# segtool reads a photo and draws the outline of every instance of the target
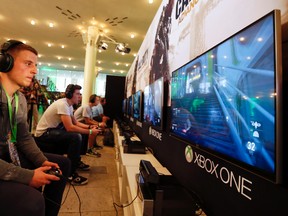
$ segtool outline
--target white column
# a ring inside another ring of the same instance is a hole
[[[95,26],[89,26],[88,28],[87,37],[84,39],[87,39],[86,44],[85,64],[84,71],[84,86],[81,87],[83,88],[82,95],[82,105],[85,105],[89,103],[89,99],[90,95],[94,92],[95,86],[95,78],[97,74],[95,72],[96,59],[97,49],[97,43],[99,36],[99,29]]]

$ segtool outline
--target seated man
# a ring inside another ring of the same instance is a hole
[[[99,105],[100,99],[98,95],[94,94],[90,96],[88,105],[84,105],[80,106],[74,113],[74,116],[76,120],[80,122],[85,124],[90,125],[91,128],[94,127],[99,129],[105,127],[105,123],[101,122],[96,122],[98,121],[93,120],[92,115],[92,107]],[[103,147],[97,144],[96,141],[96,137],[92,135],[89,135],[88,141],[88,145],[89,147],[87,153],[89,155],[93,155],[99,157],[102,155],[100,153],[94,150],[95,149],[102,149]]]
[[[61,205],[62,195],[66,184],[65,177],[60,178],[46,173],[50,168],[60,168],[63,176],[69,177],[70,169],[70,160],[63,156],[51,154],[43,154],[37,146],[31,134],[28,130],[27,117],[27,103],[23,94],[19,92],[20,87],[28,87],[32,79],[37,73],[37,52],[34,48],[19,41],[10,40],[1,45],[0,62],[0,153],[0,216],[7,216],[14,215],[29,216],[33,215],[42,216],[57,216]],[[39,189],[45,185],[43,192]]]
[[[95,128],[90,128],[90,126],[79,122],[76,120],[73,114],[73,105],[78,103],[80,98],[80,94],[81,86],[72,84],[69,84],[66,89],[65,94],[65,98],[59,99],[51,104],[46,110],[43,114],[37,126],[35,134],[35,139],[38,145],[42,151],[46,152],[62,154],[66,153],[72,164],[71,171],[70,179],[72,184],[77,185],[83,185],[88,183],[88,179],[77,174],[76,169],[85,170],[89,170],[91,166],[84,164],[81,160],[80,154],[81,152],[82,138],[81,134],[89,134],[95,136],[101,131]]]
[[[106,98],[101,98],[100,101],[97,106],[92,107],[92,115],[94,120],[100,122],[104,122],[106,126],[108,120],[110,119],[109,117],[104,115],[104,110],[103,106],[105,106],[106,102]]]

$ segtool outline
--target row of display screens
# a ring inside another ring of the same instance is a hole
[[[280,18],[279,11],[273,11],[200,56],[187,63],[172,73],[170,102],[172,114],[169,124],[170,134],[229,159],[254,168],[262,174],[277,182],[281,182],[281,173],[280,168],[282,151],[281,125],[282,105],[281,99],[282,91],[281,87],[282,79],[282,74],[278,68],[281,63],[281,40],[279,40],[280,30]],[[163,102],[164,92],[163,77],[144,88],[144,92],[139,91],[123,101],[123,112],[136,119],[150,124],[161,129],[163,121]]]
[[[145,87],[144,92],[140,90],[126,99],[123,100],[123,113],[136,119],[139,121],[147,122],[161,129],[162,129],[163,97],[164,99],[163,82],[163,78],[160,78],[152,84]]]

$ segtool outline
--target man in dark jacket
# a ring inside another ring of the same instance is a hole
[[[59,177],[46,173],[51,169],[61,169],[60,173],[64,176],[68,176],[70,169],[70,160],[62,156],[50,154],[43,154],[37,146],[33,138],[28,130],[27,117],[27,103],[23,94],[18,91],[21,87],[28,87],[37,72],[37,51],[33,48],[19,41],[10,40],[1,45],[0,62],[0,153],[0,207],[2,216],[11,215],[15,215],[28,216],[33,215],[42,216],[47,215],[56,216],[60,209],[62,197],[66,182],[64,177]],[[45,185],[42,195],[40,188]]]

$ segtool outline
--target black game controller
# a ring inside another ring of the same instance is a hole
[[[45,173],[52,175],[54,175],[58,177],[62,177],[62,175],[60,169],[56,168],[52,168],[49,170],[45,171]]]
[[[99,130],[99,134],[103,134],[104,132],[103,128],[99,127],[98,127],[95,129]]]

